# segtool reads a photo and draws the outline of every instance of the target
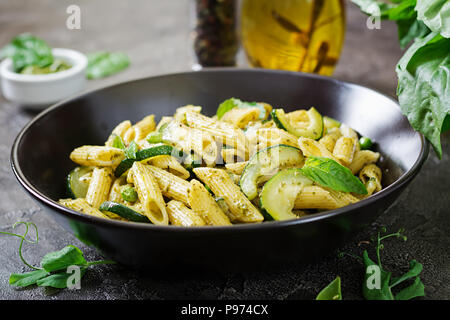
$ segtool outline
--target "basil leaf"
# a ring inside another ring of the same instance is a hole
[[[45,255],[41,261],[41,264],[45,271],[50,272],[61,270],[66,268],[72,265],[84,265],[87,263],[83,255],[82,251],[78,248],[72,245],[68,245],[59,251],[52,252]]]
[[[64,272],[60,272],[60,273],[53,274],[39,280],[35,283],[39,286],[46,287],[51,287],[60,289],[67,288],[68,281],[72,274]],[[86,267],[82,267],[81,269],[80,267],[80,279],[85,273],[87,268]]]
[[[230,98],[221,103],[218,108],[216,114],[219,120],[222,118],[225,113],[236,107],[237,107],[237,103],[234,101],[238,99],[232,98]]]
[[[416,16],[409,19],[405,19],[396,21],[398,28],[398,32],[400,47],[403,49],[416,38],[420,38],[425,36],[430,33],[429,29],[422,21],[418,20]]]
[[[450,74],[448,71],[450,68],[450,39],[447,39],[435,33],[430,33],[427,37],[417,40],[407,51],[398,64],[396,69],[399,80],[397,92],[401,108],[414,129],[422,133],[432,144],[439,158],[442,158],[442,149],[440,140],[440,136],[443,131],[445,118],[450,115]]]
[[[316,300],[342,300],[341,287],[341,281],[339,276],[338,276],[329,284],[317,295]]]
[[[126,148],[125,144],[120,136],[116,135],[115,135],[112,146],[116,148],[122,149],[122,150],[126,149]]]
[[[361,194],[367,194],[367,191],[364,185],[356,176],[354,176],[350,170],[333,160],[328,158],[311,156],[307,158],[304,167],[301,169],[303,174],[312,180],[325,187],[327,187],[337,191],[350,192]]]
[[[362,289],[364,298],[367,300],[394,300],[389,284],[391,275],[391,273],[384,270],[370,259],[366,250],[364,250],[363,255],[363,261],[365,268],[365,272],[363,284]],[[374,270],[380,270],[378,272]]]
[[[390,286],[391,288],[410,278],[416,277],[421,273],[423,269],[423,265],[415,260],[410,261],[410,270],[400,277],[395,279],[392,279]]]
[[[409,300],[416,297],[425,296],[424,286],[420,278],[416,276],[414,283],[410,286],[402,290],[395,296],[395,300]]]
[[[44,270],[35,270],[37,271],[33,271],[20,274],[13,273],[10,275],[9,282],[10,285],[18,287],[26,287],[30,285],[36,284],[36,283],[39,279],[43,278],[48,275],[48,272]]]
[[[54,59],[51,49],[45,41],[28,33],[24,33],[19,35],[12,39],[10,43],[8,44],[1,50],[0,57],[8,57],[12,59],[13,63],[14,72],[21,72],[26,66],[35,66],[42,68],[51,65]]]
[[[217,110],[216,114],[219,120],[223,117],[224,114],[233,109],[237,107],[238,108],[247,108],[256,107],[260,109],[260,113],[259,118],[264,120],[267,116],[267,112],[262,103],[252,102],[248,102],[242,101],[239,99],[233,98],[229,98],[231,99],[226,100],[220,104]]]
[[[418,19],[421,20],[434,32],[440,33],[443,37],[450,38],[450,2],[447,0],[417,0],[416,11],[417,9]]]
[[[96,53],[92,53],[88,55],[88,65],[86,71],[86,77],[89,79],[94,79],[106,77],[116,73],[126,68],[131,64],[127,55],[119,52],[115,53],[101,52]]]
[[[136,159],[136,154],[138,151],[138,147],[134,140],[132,141],[128,147],[129,148],[125,149],[125,156],[129,159]]]

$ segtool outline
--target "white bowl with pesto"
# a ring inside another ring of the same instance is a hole
[[[13,64],[11,59],[5,59],[0,65],[1,90],[4,97],[10,101],[32,109],[42,109],[54,103],[67,98],[84,90],[86,85],[85,71],[87,66],[87,57],[82,53],[71,49],[53,48],[52,52],[55,59],[60,59],[71,66],[69,69],[53,73],[43,74],[22,74],[18,73],[13,70]]]

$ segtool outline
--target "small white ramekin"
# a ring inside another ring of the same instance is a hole
[[[14,72],[11,58],[5,59],[0,65],[1,90],[4,97],[8,100],[31,109],[42,109],[52,104],[71,96],[84,90],[86,85],[85,71],[87,66],[87,59],[85,55],[77,51],[69,49],[56,48],[51,50],[55,58],[62,59],[72,66],[69,69],[54,73],[38,75],[27,75]]]

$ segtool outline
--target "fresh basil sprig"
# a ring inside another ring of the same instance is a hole
[[[402,111],[407,117],[413,128],[423,134],[431,143],[438,157],[442,159],[442,149],[440,137],[442,133],[450,129],[450,74],[450,58],[449,54],[450,50],[450,2],[446,0],[398,0],[389,2],[378,0],[352,0],[364,13],[397,22],[400,44],[403,49],[410,43],[414,42],[401,59],[396,68],[398,79],[398,86],[397,93]]]
[[[0,232],[2,234],[19,237],[21,240],[19,247],[19,255],[23,263],[31,269],[35,270],[23,273],[11,273],[9,280],[9,285],[17,287],[27,287],[31,285],[35,285],[43,287],[50,287],[60,289],[67,288],[69,279],[72,273],[67,273],[68,268],[72,266],[76,266],[80,268],[80,281],[89,266],[100,264],[114,264],[114,261],[104,260],[87,262],[81,250],[73,245],[69,245],[58,251],[47,253],[42,259],[40,263],[41,267],[35,267],[30,264],[23,258],[22,251],[23,242],[34,244],[38,244],[38,230],[36,225],[31,222],[20,222],[14,223],[13,228],[19,225],[24,225],[26,229],[23,235],[6,232]],[[27,238],[30,225],[35,229],[36,237],[35,241]]]
[[[371,239],[371,243],[375,245],[376,259],[376,263],[370,258],[367,250],[363,250],[362,257],[348,253],[343,252],[338,255],[341,257],[348,255],[361,261],[364,266],[364,279],[362,285],[362,291],[363,297],[367,300],[409,300],[418,297],[425,296],[425,288],[419,276],[423,269],[423,265],[415,260],[411,260],[409,266],[409,270],[399,277],[393,278],[392,273],[384,269],[381,263],[380,251],[384,248],[382,242],[387,239],[393,237],[399,238],[405,241],[408,239],[403,234],[404,230],[402,229],[395,233],[384,235],[381,234],[386,233],[386,228],[383,227],[378,233],[376,239]],[[341,287],[341,278],[338,276],[317,295],[316,300],[342,300]],[[414,280],[411,284],[394,294],[393,289],[407,280]]]
[[[362,262],[364,266],[364,280],[362,286],[362,291],[363,295],[366,300],[408,300],[417,297],[425,296],[424,286],[419,276],[423,269],[423,265],[415,260],[411,260],[409,266],[409,270],[399,277],[393,278],[391,273],[382,267],[380,251],[384,249],[383,241],[389,238],[395,237],[405,241],[408,239],[403,235],[404,230],[402,229],[394,233],[383,235],[387,229],[383,227],[378,233],[377,238],[370,241],[375,245],[376,263],[370,258],[367,250],[364,250],[361,257],[349,255],[356,258]],[[393,289],[401,283],[414,279],[412,283],[395,294],[393,293]],[[346,253],[341,253],[340,256],[346,255]],[[379,279],[374,278],[379,275]]]
[[[350,170],[333,160],[328,158],[309,156],[306,161],[305,164],[301,170],[303,174],[312,180],[321,185],[337,191],[357,193],[358,194],[368,194],[367,190],[363,183],[355,176],[354,176]]]

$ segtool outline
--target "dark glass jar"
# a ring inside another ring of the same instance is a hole
[[[197,68],[204,67],[236,66],[236,56],[239,46],[237,33],[236,0],[193,0],[194,8],[193,47]]]

